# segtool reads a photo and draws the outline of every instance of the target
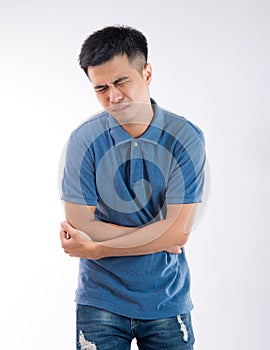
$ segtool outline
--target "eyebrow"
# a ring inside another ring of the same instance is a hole
[[[124,77],[119,78],[112,82],[113,85],[117,84],[130,78],[128,76],[124,76]],[[101,89],[107,87],[107,85],[98,85],[93,87],[95,88],[93,89]]]

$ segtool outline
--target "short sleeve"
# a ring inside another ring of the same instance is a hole
[[[182,136],[178,138],[173,151],[173,160],[167,187],[166,198],[167,204],[181,204],[198,203],[202,201],[204,182],[204,169],[206,156],[205,153],[205,146],[204,135],[200,129],[189,124]]]
[[[80,136],[73,132],[68,142],[66,153],[64,171],[62,181],[62,200],[79,204],[96,205],[97,201],[97,195],[95,177],[95,169],[93,157],[93,153],[91,151],[91,146],[86,141],[81,139]]]

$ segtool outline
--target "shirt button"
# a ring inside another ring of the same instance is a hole
[[[134,142],[133,144],[135,148],[136,147],[138,146],[138,142]]]

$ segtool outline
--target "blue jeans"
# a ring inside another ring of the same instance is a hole
[[[194,338],[190,313],[185,314],[163,319],[147,320],[142,320],[129,318],[90,306],[81,305],[77,305],[77,350],[126,350],[130,349],[130,345],[133,338],[136,338],[139,350],[193,350]]]

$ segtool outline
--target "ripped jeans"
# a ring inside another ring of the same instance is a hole
[[[173,317],[163,319],[145,320],[134,319],[115,314],[105,310],[99,309],[95,307],[82,305],[77,305],[77,350],[129,350],[132,339],[136,338],[138,350],[193,350],[194,338],[190,313],[180,315]]]

